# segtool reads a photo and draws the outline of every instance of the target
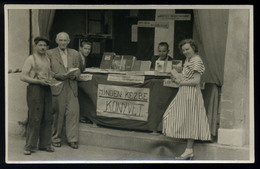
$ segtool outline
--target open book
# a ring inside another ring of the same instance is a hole
[[[171,73],[171,75],[179,81],[182,79],[182,74],[177,72],[177,70],[176,69],[172,69],[170,73]]]
[[[66,73],[67,77],[69,75],[75,74],[74,73],[79,70],[79,68],[69,68],[69,69]]]
[[[57,86],[61,84],[63,82],[59,81],[55,80],[57,79],[52,79],[50,83],[48,84],[51,86]]]

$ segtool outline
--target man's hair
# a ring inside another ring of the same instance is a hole
[[[39,42],[40,41],[44,41],[48,47],[50,42],[46,37],[40,36],[39,36],[35,38],[34,41],[34,42],[36,46]]]
[[[82,47],[86,44],[90,45],[91,47],[92,45],[92,43],[86,39],[82,39],[80,42],[80,47]]]
[[[70,40],[69,34],[65,32],[61,32],[56,35],[56,39],[62,34],[63,34],[67,35],[69,40]]]
[[[166,46],[167,50],[169,50],[169,46],[167,42],[160,42],[158,46],[158,47],[161,46]]]

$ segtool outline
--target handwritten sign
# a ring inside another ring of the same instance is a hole
[[[169,22],[163,21],[138,21],[138,27],[144,27],[153,28],[155,27],[168,29],[169,27]]]
[[[137,120],[143,121],[147,121],[148,117],[148,110],[149,104],[150,90],[149,88],[145,88],[127,87],[121,86],[107,85],[99,84],[98,86],[97,101],[97,115],[100,116],[119,118]]]
[[[107,80],[110,81],[123,82],[138,83],[144,83],[145,76],[144,78],[144,76],[128,75],[113,74],[109,74]]]
[[[158,19],[165,20],[191,20],[191,15],[189,14],[161,14],[157,16]]]

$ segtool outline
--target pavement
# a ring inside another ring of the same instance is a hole
[[[6,149],[6,163],[10,164],[23,163],[27,164],[36,163],[36,164],[41,163],[123,163],[142,163],[142,161],[151,162],[156,162],[153,160],[162,160],[166,157],[161,157],[155,154],[147,153],[143,153],[139,152],[116,149],[100,147],[84,145],[79,145],[79,149],[73,149],[66,144],[63,144],[60,148],[55,147],[55,152],[37,151],[29,155],[24,155],[23,153],[25,142],[25,137],[22,136],[22,129],[15,120],[8,123],[8,129],[9,127],[8,133]]]

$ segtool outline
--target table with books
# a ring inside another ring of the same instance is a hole
[[[167,86],[167,80],[170,80],[168,75],[164,74],[154,74],[154,71],[145,72],[146,74],[138,72],[124,72],[97,70],[95,71],[88,69],[80,76],[86,80],[78,82],[79,90],[79,95],[80,113],[95,123],[104,126],[136,130],[159,131],[161,130],[161,122],[164,112],[171,101],[177,93],[178,89],[177,87],[171,87]]]
[[[161,123],[164,112],[169,104],[178,92],[178,86],[171,81],[169,72],[159,71],[150,71],[151,61],[138,61],[134,56],[124,55],[104,54],[102,60],[100,68],[86,68],[84,72],[80,75],[81,79],[78,84],[79,88],[79,96],[80,112],[83,117],[86,117],[95,123],[99,125],[117,128],[148,131],[161,131],[162,127]]]

